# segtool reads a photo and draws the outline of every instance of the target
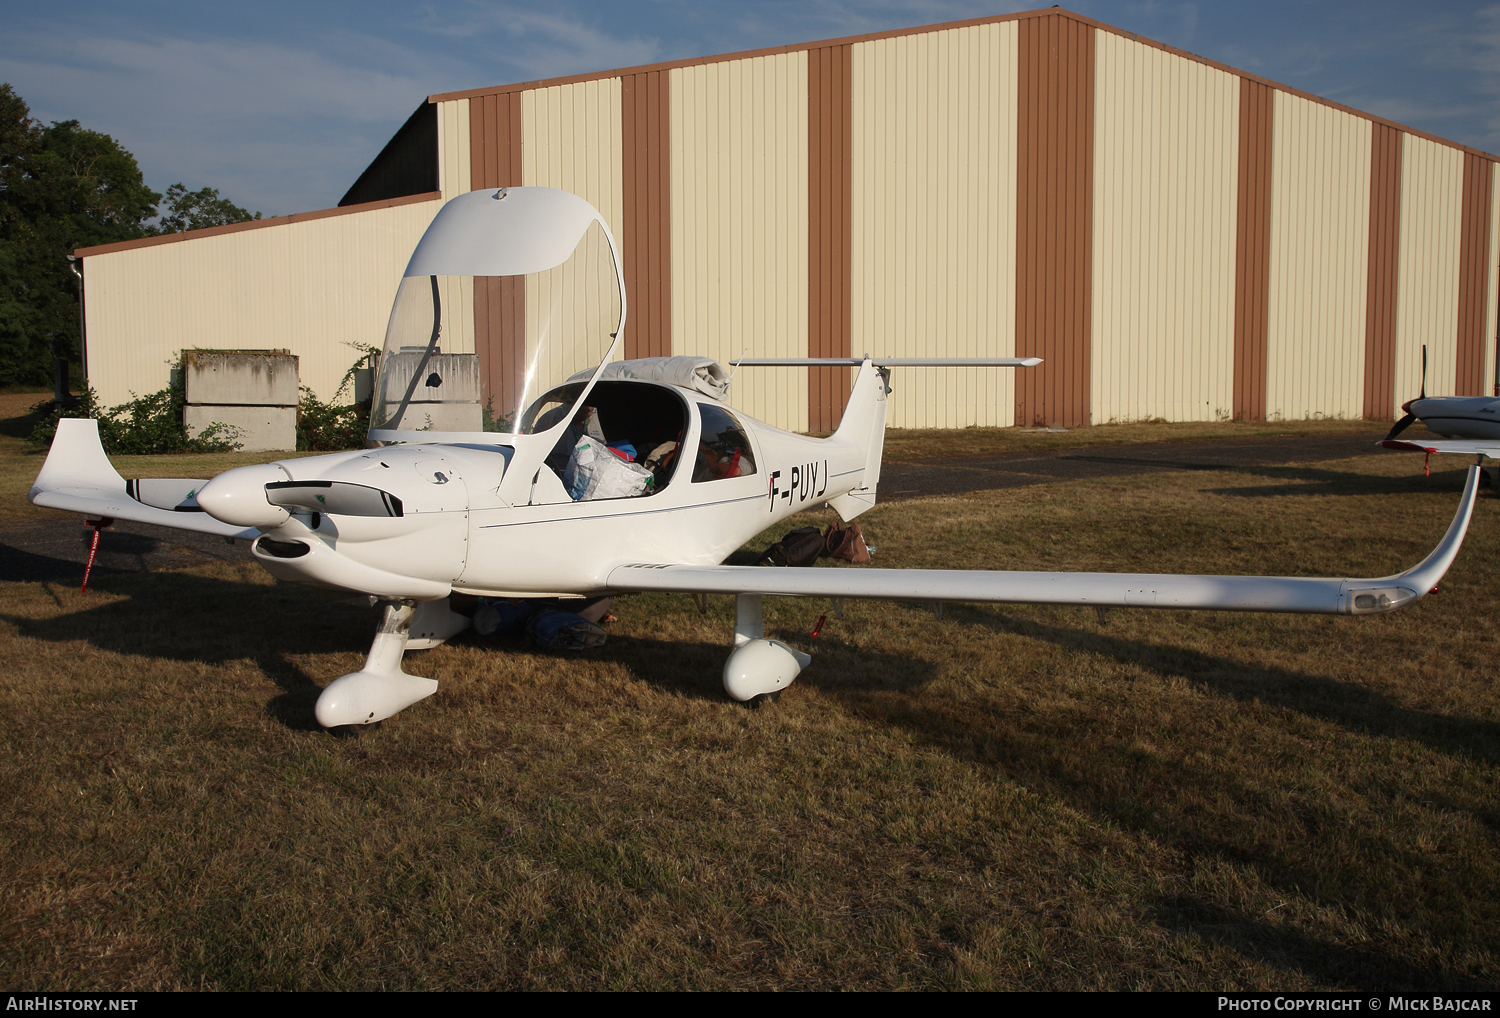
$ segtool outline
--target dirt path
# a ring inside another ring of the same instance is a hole
[[[1239,470],[1295,462],[1314,462],[1378,454],[1393,455],[1380,449],[1368,434],[1309,437],[1289,436],[1176,443],[1157,443],[1076,448],[1062,451],[883,465],[879,487],[879,499],[888,500],[1019,487],[1039,484],[1167,471]]]

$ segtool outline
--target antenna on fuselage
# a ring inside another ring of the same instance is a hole
[[[748,351],[748,346],[742,349],[741,359],[731,362],[732,370],[730,375],[725,383],[724,392],[727,397],[735,375],[743,362]]]

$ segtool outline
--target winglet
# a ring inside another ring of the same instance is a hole
[[[36,504],[39,496],[50,490],[83,488],[92,489],[112,489],[124,494],[127,482],[113,467],[103,449],[98,430],[98,420],[65,418],[60,420],[47,458],[28,495],[28,500]]]
[[[258,536],[259,531],[226,524],[201,512],[176,512],[144,503],[131,495],[126,481],[109,462],[100,440],[97,421],[90,419],[62,419],[58,426],[49,454],[28,494],[28,500],[35,505],[99,517],[149,523],[171,528],[248,539]]]
[[[1455,516],[1442,541],[1428,556],[1415,566],[1398,575],[1388,578],[1414,588],[1419,598],[1432,590],[1444,576],[1453,563],[1464,539],[1477,498],[1481,469],[1478,465],[1470,467],[1465,489]]]

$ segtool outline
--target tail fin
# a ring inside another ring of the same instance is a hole
[[[889,368],[898,366],[963,367],[1031,367],[1043,363],[1038,357],[980,358],[873,358],[867,355],[862,359],[848,358],[742,358],[730,363],[735,366],[790,366],[813,367],[860,366],[839,429],[829,438],[865,452],[865,464],[861,486],[827,501],[846,522],[873,506],[880,472],[886,418]]]
[[[847,523],[874,505],[881,467],[887,408],[886,396],[889,391],[886,370],[866,359],[857,375],[839,427],[830,438],[850,445],[864,452],[864,471],[861,485],[848,493],[828,501]]]

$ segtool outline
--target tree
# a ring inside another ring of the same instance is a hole
[[[165,195],[164,204],[168,210],[160,216],[158,233],[167,234],[262,219],[262,214],[258,211],[253,214],[220,196],[217,189],[207,187],[190,193],[181,182],[169,186]]]
[[[0,84],[0,384],[49,385],[55,356],[61,355],[78,365],[78,290],[66,257],[76,248],[150,236],[146,221],[155,216],[160,195],[147,187],[134,157],[108,135],[82,128],[76,120],[61,121],[42,128],[31,116],[28,106],[9,84]]]

